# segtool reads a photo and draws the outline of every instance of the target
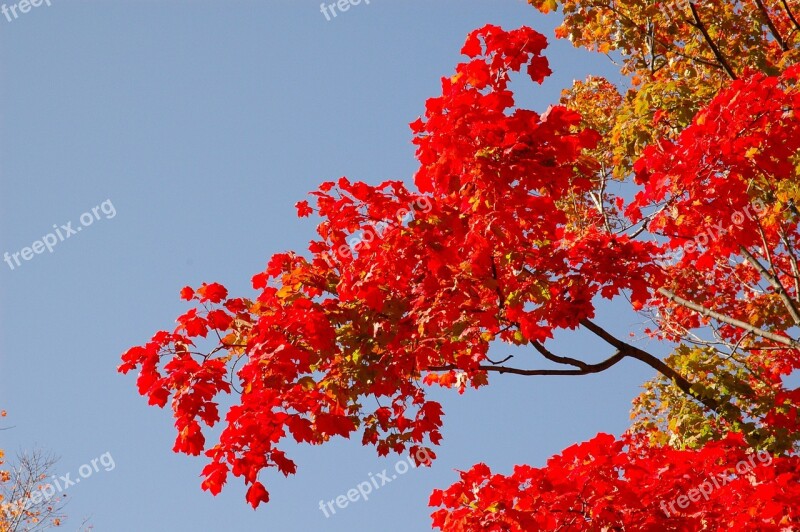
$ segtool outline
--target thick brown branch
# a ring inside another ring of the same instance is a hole
[[[583,369],[537,369],[531,370],[490,365],[481,365],[478,369],[485,371],[514,374],[525,376],[568,376],[587,375],[601,372],[608,369],[623,359],[626,355],[622,353],[618,352],[616,354],[600,363],[594,364],[583,364]],[[434,366],[427,368],[427,371],[450,371],[462,369],[454,365],[448,365],[446,366]]]
[[[705,25],[699,15],[694,2],[689,2],[689,4],[694,20],[693,26],[697,28],[702,34],[706,42],[719,63],[731,79],[736,80],[737,77],[730,65],[725,58],[718,47],[709,34]]]
[[[559,356],[554,354],[538,342],[533,342],[532,344],[535,349],[547,359],[556,363],[574,366],[581,369],[586,369],[589,365],[582,361],[572,358]]]
[[[614,355],[599,363],[591,364],[569,357],[563,357],[554,354],[538,342],[533,342],[534,348],[547,359],[556,363],[574,366],[577,369],[535,369],[531,370],[494,365],[481,365],[478,369],[488,371],[526,376],[575,376],[599,373],[610,368],[626,357],[630,357],[645,363],[669,379],[686,394],[695,399],[711,410],[717,412],[720,408],[719,402],[694,391],[692,384],[676,371],[659,359],[644,351],[618,339],[600,327],[588,320],[584,320],[580,323],[598,336],[617,349]],[[427,371],[449,371],[460,370],[458,366],[452,365],[427,367]]]
[[[587,319],[583,319],[580,323],[593,333],[617,349],[619,353],[636,359],[648,365],[669,379],[680,389],[686,394],[692,397],[713,411],[717,411],[720,407],[719,402],[714,399],[701,394],[695,391],[692,384],[685,378],[672,368],[658,358],[646,352],[615,337],[601,327]]]
[[[697,303],[685,299],[662,287],[658,289],[659,293],[675,303],[695,311],[704,316],[712,318],[720,322],[740,328],[762,338],[768,339],[789,347],[800,347],[795,340],[785,336],[781,336],[761,329],[755,326],[740,320],[726,316],[705,307]]]
[[[789,49],[788,46],[775,25],[768,11],[764,5],[762,0],[755,0],[755,2],[761,12],[770,31],[776,41],[780,46],[783,51],[787,51]]]

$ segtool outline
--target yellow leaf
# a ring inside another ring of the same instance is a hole
[[[529,3],[543,13],[548,13],[557,9],[557,0],[529,0]]]

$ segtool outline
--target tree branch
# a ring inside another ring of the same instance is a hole
[[[694,19],[694,25],[702,34],[706,42],[709,46],[717,60],[729,77],[734,81],[738,78],[727,61],[709,34],[705,25],[699,15],[694,2],[688,2]]]
[[[662,287],[658,289],[659,293],[675,303],[681,306],[688,308],[697,312],[704,316],[712,318],[720,322],[740,328],[757,336],[774,341],[783,345],[796,348],[800,346],[795,340],[789,337],[778,335],[761,329],[755,326],[737,319],[726,316],[716,312],[701,305],[685,299]]]
[[[782,228],[780,230],[780,237],[786,249],[791,265],[796,297],[800,297],[800,267],[798,266],[798,262],[791,243]]]
[[[755,2],[765,19],[765,21],[771,33],[784,52],[788,50],[789,48],[781,35],[775,25],[769,13],[764,5],[762,0],[755,0]]]
[[[568,357],[562,357],[554,354],[547,349],[539,342],[532,342],[533,347],[547,359],[553,362],[561,364],[571,365],[581,369],[585,369],[590,366],[582,361]]]
[[[599,363],[591,364],[569,357],[556,356],[539,342],[533,342],[534,348],[547,359],[556,363],[574,366],[576,369],[534,369],[530,370],[496,365],[479,365],[478,370],[513,374],[525,376],[575,376],[599,373],[610,368],[626,357],[630,357],[645,363],[669,379],[686,394],[695,399],[711,410],[716,412],[720,411],[720,403],[716,400],[701,394],[695,391],[692,384],[676,371],[656,357],[644,351],[618,339],[600,327],[586,319],[580,323],[608,343],[617,349],[614,355]],[[429,366],[426,371],[453,371],[462,369],[455,365]]]
[[[601,363],[593,364],[580,363],[583,365],[583,369],[566,369],[562,370],[554,369],[537,369],[531,370],[491,365],[482,365],[478,367],[479,370],[520,375],[525,376],[566,376],[587,375],[601,372],[608,369],[627,356],[619,351],[612,356]],[[450,371],[463,369],[453,365],[445,366],[434,366],[427,368],[427,371]]]
[[[714,399],[696,392],[690,382],[676,371],[658,358],[644,351],[613,336],[606,330],[587,319],[583,319],[580,323],[596,335],[617,349],[624,356],[628,356],[636,359],[648,365],[672,381],[678,388],[704,405],[712,411],[718,411],[720,408],[720,403]]]
[[[654,35],[655,43],[659,44],[666,52],[671,53],[688,60],[693,61],[711,68],[722,69],[720,63],[689,55],[680,51],[678,47],[660,39],[655,33]],[[606,7],[612,11],[612,13],[616,15],[635,28],[643,37],[647,32],[645,28],[636,22],[620,10],[611,5]]]
[[[746,259],[770,284],[778,293],[784,305],[788,311],[795,325],[800,325],[800,314],[794,302],[789,296],[785,288],[777,277],[771,273],[744,247],[740,246],[740,250]]]
[[[800,24],[796,18],[787,2],[787,0],[782,0],[782,4],[787,13],[789,18],[797,30],[800,30]]]

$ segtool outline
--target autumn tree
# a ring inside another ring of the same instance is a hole
[[[515,105],[513,89],[527,78],[538,84],[549,74],[545,37],[526,26],[510,32],[490,24],[470,34],[461,52],[468,58],[442,84],[442,95],[427,101],[424,116],[411,124],[419,162],[412,189],[395,180],[373,185],[342,180],[321,184],[312,203],[297,203],[299,216],[319,216],[318,237],[305,253],[277,253],[253,280],[254,298],[233,297],[217,282],[181,291],[192,306],[174,331],[163,331],[123,354],[121,372],[138,371],[138,391],[160,408],[170,403],[178,432],[174,451],[208,457],[202,488],[218,494],[230,473],[250,486],[246,498],[255,507],[269,497],[258,475],[268,467],[293,475],[297,467],[281,448],[286,438],[312,445],[357,434],[382,455],[439,445],[442,407],[426,397],[426,386],[481,387],[496,373],[526,376],[583,375],[608,371],[623,359],[635,359],[657,373],[634,403],[632,428],[619,439],[605,434],[566,450],[542,468],[519,465],[511,475],[494,474],[482,463],[464,472],[459,483],[432,495],[434,526],[443,530],[785,530],[800,526],[797,410],[800,391],[787,386],[785,378],[800,367],[800,271],[796,249],[800,214],[796,207],[800,137],[796,6],[783,1],[704,2],[531,1],[544,12],[560,6],[565,18],[556,35],[615,57],[632,85],[625,91],[595,76],[566,90],[561,101],[542,115]],[[624,299],[652,323],[646,333],[676,348],[665,360],[609,332],[604,300]],[[557,330],[588,330],[608,358],[590,364],[583,353],[555,353],[550,341]],[[217,441],[206,443],[203,427],[219,423],[218,395],[236,394]],[[490,348],[503,343],[525,347],[533,358],[493,360]],[[630,194],[612,196],[608,184],[621,181]]]

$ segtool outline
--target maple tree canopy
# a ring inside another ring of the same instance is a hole
[[[398,180],[372,185],[345,179],[325,183],[297,206],[298,214],[322,219],[307,254],[279,253],[252,279],[254,298],[233,297],[217,282],[182,290],[181,297],[192,304],[173,332],[163,331],[123,355],[120,372],[138,371],[138,390],[153,405],[172,408],[178,433],[174,451],[208,457],[202,488],[217,495],[230,475],[244,479],[253,508],[270,498],[259,476],[269,467],[293,475],[297,467],[283,449],[285,440],[314,444],[357,434],[381,455],[409,452],[432,457],[441,439],[442,406],[425,395],[429,385],[463,389],[488,385],[492,372],[534,376],[598,374],[631,357],[657,372],[634,403],[632,428],[620,438],[604,434],[565,450],[542,467],[518,466],[509,475],[495,474],[481,463],[464,472],[457,484],[432,494],[433,526],[442,530],[790,530],[800,526],[799,389],[789,388],[785,379],[800,367],[800,271],[797,252],[800,149],[800,67],[794,66],[800,33],[793,2],[762,0],[726,3],[575,0],[530,0],[542,12],[562,7],[565,19],[556,34],[582,46],[617,55],[632,84],[625,94],[607,80],[593,76],[564,91],[561,102],[541,114],[516,106],[511,86],[542,82],[549,74],[545,37],[527,26],[508,31],[490,24],[471,33],[461,51],[466,58],[442,84],[442,95],[426,101],[425,115],[411,124],[419,163],[412,190]],[[652,323],[648,335],[676,346],[663,360],[603,328],[603,301],[623,298]],[[578,354],[556,354],[547,345],[557,330],[587,329],[612,354],[602,362],[588,363]],[[490,346],[503,342],[525,347],[547,364],[538,369],[490,359]],[[219,394],[233,396],[217,438],[207,443],[203,432],[220,421]],[[626,195],[611,195],[609,182],[624,182]]]

